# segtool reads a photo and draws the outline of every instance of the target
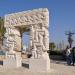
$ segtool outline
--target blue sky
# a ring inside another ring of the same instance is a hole
[[[57,43],[63,40],[66,41],[67,41],[67,36],[65,34],[66,31],[71,30],[74,32],[75,32],[75,0],[0,0],[0,16],[5,16],[3,15],[15,12],[24,11],[40,8],[48,8],[48,9],[50,12],[50,21],[49,32],[50,36],[49,39],[50,37],[50,42],[53,41]],[[23,39],[26,39],[27,37],[25,38],[24,36]]]

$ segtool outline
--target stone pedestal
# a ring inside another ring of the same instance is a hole
[[[50,60],[48,59],[30,59],[29,62],[29,67],[30,71],[37,72],[49,72],[50,70]]]
[[[16,60],[17,59],[13,58],[14,59],[11,58],[3,60],[3,67],[8,68],[16,68],[17,66]]]
[[[17,53],[16,56],[16,67],[21,67],[22,63],[21,53]]]
[[[20,54],[8,54],[6,59],[3,60],[3,67],[8,68],[16,68],[21,67],[21,62],[22,60]]]

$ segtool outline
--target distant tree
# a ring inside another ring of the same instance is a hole
[[[54,49],[56,46],[54,42],[50,42],[52,43],[49,43],[49,50],[54,50]]]
[[[5,31],[4,24],[4,18],[2,17],[0,17],[0,44],[3,44],[3,39]]]

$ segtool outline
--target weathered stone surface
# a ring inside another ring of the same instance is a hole
[[[30,11],[26,11],[25,13],[25,11],[17,13],[16,13],[5,15],[5,24],[4,26],[6,27],[6,31],[5,36],[5,38],[6,36],[5,41],[6,39],[5,44],[10,51],[10,48],[13,52],[15,50],[20,51],[21,49],[21,41],[20,32],[18,28],[18,27],[22,27],[26,26],[25,27],[27,26],[30,30],[30,42],[29,44],[30,48],[29,48],[32,53],[32,58],[41,58],[45,52],[47,52],[48,49],[49,51],[49,34],[48,30],[49,24],[49,13],[47,8],[40,8],[42,9],[37,9]]]
[[[31,60],[30,58],[30,62],[29,66],[30,64],[30,69],[34,70],[36,69],[38,71],[48,71],[50,68],[50,62],[49,57],[47,53],[47,50],[49,50],[49,33],[48,29],[49,25],[49,13],[47,8],[40,8],[42,9],[37,9],[30,11],[26,11],[25,13],[25,11],[17,13],[16,13],[5,15],[5,21],[4,25],[6,29],[5,37],[4,42],[4,46],[8,48],[9,52],[9,53],[14,54],[12,53],[16,53],[16,51],[20,51],[21,49],[21,39],[20,34],[21,36],[19,28],[22,28],[27,27],[30,31],[29,30],[30,37],[30,41],[28,50],[29,48],[30,50],[28,51],[31,51],[32,55],[31,59],[32,58]],[[16,61],[19,62],[19,59]],[[18,62],[17,65],[20,65]]]
[[[8,48],[8,50],[10,50],[21,51],[21,39],[19,30],[16,28],[6,28],[6,32],[4,36],[5,36],[4,40],[3,44],[4,42],[4,46]],[[12,50],[11,48],[12,46]]]
[[[30,59],[29,62],[29,67],[30,71],[37,72],[50,72],[50,60],[48,59]]]
[[[3,60],[3,67],[8,68],[16,68],[21,67],[21,66],[22,62],[21,64],[22,59],[21,58],[21,54],[20,53],[12,54],[8,53],[6,56],[6,59]]]
[[[6,15],[5,16],[5,27],[18,26],[28,25],[42,23],[48,23],[49,18],[48,15],[49,14],[47,9],[45,8],[42,9],[43,8],[38,9],[35,9],[31,11],[32,10],[20,12],[18,13],[14,13]]]

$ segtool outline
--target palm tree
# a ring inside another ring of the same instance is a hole
[[[0,17],[0,44],[3,45],[3,39],[5,31],[4,24],[4,18],[2,17]]]
[[[52,43],[49,43],[49,48],[50,50],[54,50],[54,49],[56,46],[54,42],[50,42]]]

